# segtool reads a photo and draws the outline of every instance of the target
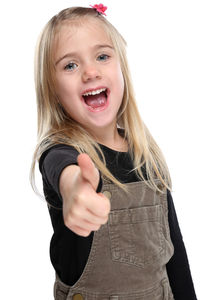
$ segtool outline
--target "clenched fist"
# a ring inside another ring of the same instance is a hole
[[[94,164],[90,158],[87,154],[80,154],[77,159],[79,165],[71,165],[67,167],[62,171],[59,184],[60,186],[60,192],[62,196],[63,200],[63,216],[65,225],[71,230],[77,234],[81,236],[87,236],[93,231],[97,231],[101,225],[107,222],[110,209],[110,201],[101,193],[95,193],[99,182],[99,173]]]

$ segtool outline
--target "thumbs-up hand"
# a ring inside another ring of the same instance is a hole
[[[99,173],[94,164],[90,158],[87,154],[80,154],[77,159],[79,165],[71,165],[65,168],[61,174],[60,179],[60,190],[63,200],[63,216],[65,225],[74,232],[79,235],[84,236],[88,236],[91,232],[99,229],[101,225],[107,222],[110,209],[110,201],[104,195],[100,193],[95,193],[99,182]]]

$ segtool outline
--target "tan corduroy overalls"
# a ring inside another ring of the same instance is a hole
[[[170,237],[168,221],[167,193],[162,194],[154,190],[147,186],[144,181],[140,181],[126,184],[130,191],[128,195],[122,190],[114,184],[104,184],[102,191],[111,201],[111,210],[107,224],[101,226],[99,230],[94,233],[93,241],[89,257],[83,273],[77,282],[71,287],[61,282],[57,275],[54,287],[54,296],[56,300],[163,300],[170,300],[174,299],[169,283],[166,268],[166,264],[173,254],[173,246]],[[161,186],[157,180],[158,185]]]

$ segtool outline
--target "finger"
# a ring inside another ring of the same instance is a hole
[[[78,233],[79,235],[82,231],[82,233],[86,232],[84,233],[90,233],[91,231],[95,231],[99,230],[99,228],[101,227],[100,223],[99,225],[92,224],[86,221],[80,220],[81,221],[77,221],[76,224],[67,224],[67,227],[74,232]]]
[[[95,198],[91,199],[93,200],[88,203],[88,211],[94,215],[101,218],[105,218],[109,216],[108,215],[110,211],[111,207],[110,200],[101,193],[97,193]],[[89,202],[89,199],[88,200]]]
[[[85,237],[90,236],[88,235],[92,232],[90,231],[88,231],[84,229],[77,226],[73,226],[69,227],[69,229],[78,235]]]
[[[73,226],[77,226],[83,229],[83,230],[90,231],[96,231],[100,228],[101,224],[93,224],[85,220],[80,220]]]
[[[79,221],[88,222],[89,224],[96,225],[101,225],[106,223],[108,219],[108,215],[99,217],[100,216],[97,216],[92,213],[87,209],[83,210],[85,211],[79,210],[71,211],[71,216],[79,222]]]
[[[90,183],[95,191],[96,191],[99,181],[99,173],[90,157],[85,153],[81,153],[83,154],[78,155],[77,160],[79,166],[81,170],[81,173],[82,177]]]
[[[102,225],[107,223],[108,219],[108,215],[100,217],[99,217],[95,215],[90,213],[92,212],[88,211],[88,213],[86,213],[83,220],[86,221],[91,224],[98,225]]]

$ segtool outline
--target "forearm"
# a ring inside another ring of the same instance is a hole
[[[80,171],[80,170],[79,166],[75,165],[70,165],[63,169],[63,170],[60,176],[59,183],[59,187],[60,193],[63,199],[63,202],[66,198],[66,195],[68,195],[71,188]]]

